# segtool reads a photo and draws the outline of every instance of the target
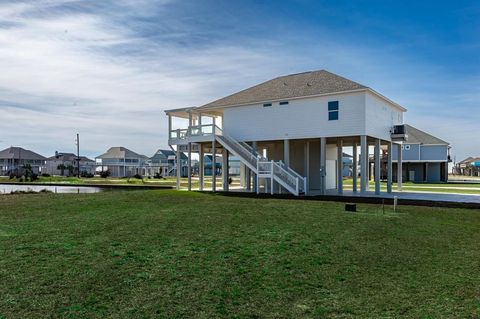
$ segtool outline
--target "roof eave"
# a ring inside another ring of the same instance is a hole
[[[260,104],[270,102],[278,102],[287,100],[291,101],[292,100],[304,99],[311,98],[334,95],[343,94],[355,93],[369,90],[369,88],[365,87],[367,88],[362,88],[353,90],[341,91],[326,93],[309,95],[294,97],[287,97],[279,99],[261,100],[238,104],[228,104],[210,107],[206,106],[201,106],[194,109],[197,111],[202,110],[211,110],[227,108],[240,106],[244,106]]]
[[[374,90],[370,88],[367,88],[366,90],[379,97],[383,99],[391,104],[397,108],[404,112],[407,112],[407,109],[403,107],[397,103],[393,101],[381,94]]]

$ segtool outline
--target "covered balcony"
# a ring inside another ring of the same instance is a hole
[[[168,140],[169,145],[185,145],[189,143],[210,142],[214,141],[216,135],[222,135],[222,131],[221,127],[223,123],[223,113],[217,112],[213,112],[205,113],[197,112],[192,109],[191,110],[167,111],[168,118],[169,141]]]

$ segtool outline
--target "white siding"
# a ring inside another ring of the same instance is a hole
[[[263,107],[263,104],[232,107],[224,109],[224,130],[230,135],[239,140],[250,141],[306,138],[365,135],[365,92],[351,93],[293,100],[289,100],[289,105],[281,105],[277,102],[273,102],[271,107]],[[328,121],[328,101],[339,101],[339,120]]]
[[[369,136],[379,138],[385,140],[390,140],[390,130],[393,125],[403,124],[403,112],[386,101],[367,91],[366,96],[366,134]]]

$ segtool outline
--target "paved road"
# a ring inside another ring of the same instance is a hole
[[[347,196],[371,197],[380,198],[388,198],[390,199],[396,196],[400,199],[416,200],[433,201],[453,202],[462,203],[475,203],[480,204],[480,195],[451,194],[439,193],[433,193],[401,192],[395,192],[390,194],[386,193],[382,193],[381,195],[376,195],[372,192],[367,192],[366,194],[354,193],[351,191],[344,191],[344,195]]]

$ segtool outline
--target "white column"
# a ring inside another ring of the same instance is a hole
[[[307,187],[306,192],[308,193],[310,189],[310,164],[309,166],[310,160],[310,143],[308,140],[305,144],[304,149],[304,160],[305,172],[307,183]]]
[[[392,158],[392,144],[393,143],[389,142],[387,152],[388,152],[387,165],[387,192],[390,193],[392,192],[392,175],[393,171]]]
[[[177,190],[180,190],[181,169],[181,156],[179,145],[177,145],[176,158],[176,176],[177,174],[176,186]]]
[[[427,161],[425,164],[425,182],[429,181],[428,180],[428,172],[429,164]]]
[[[170,114],[168,116],[168,136],[169,140],[171,136],[172,124],[172,118]]]
[[[325,195],[326,191],[326,174],[327,176],[326,167],[326,139],[327,138],[324,137],[320,138],[320,187],[320,191],[322,195]]]
[[[222,175],[223,187],[223,191],[228,191],[229,189],[228,178],[229,180],[229,165],[228,154],[228,150],[224,149],[223,148],[222,155]]]
[[[203,191],[204,187],[204,153],[203,144],[199,144],[199,187],[200,191]]]
[[[374,171],[375,187],[375,194],[379,195],[380,193],[380,176],[381,172],[380,161],[380,150],[381,142],[378,138],[375,142],[374,155],[375,167]]]
[[[337,190],[338,194],[342,195],[343,193],[343,140],[339,139],[337,143]]]
[[[192,168],[191,166],[192,160],[191,162],[192,152],[192,144],[190,141],[188,144],[188,163],[187,161],[188,170],[187,174],[188,178],[188,190],[191,191],[192,187],[192,179],[191,172]]]
[[[284,141],[284,163],[288,166],[290,166],[290,140],[286,139]]]
[[[352,166],[353,164],[352,171],[352,189],[355,194],[357,191],[357,183],[358,157],[358,146],[357,142],[354,142],[353,145],[353,161]]]
[[[257,193],[258,195],[259,191],[258,174],[254,173],[253,174],[253,188]],[[254,141],[252,143],[252,149],[256,152],[258,153],[257,148],[257,143],[258,142]]]
[[[216,143],[215,139],[212,143],[212,191],[215,192],[216,190]]]
[[[403,159],[402,144],[397,144],[397,160],[398,158],[397,165],[397,190],[400,191],[402,190],[403,170],[402,163]]]
[[[367,177],[368,171],[367,173],[368,157],[368,153],[367,136],[363,134],[360,138],[360,145],[361,149],[360,160],[360,172],[361,176],[360,181],[360,192],[364,194],[367,190],[368,176]]]

